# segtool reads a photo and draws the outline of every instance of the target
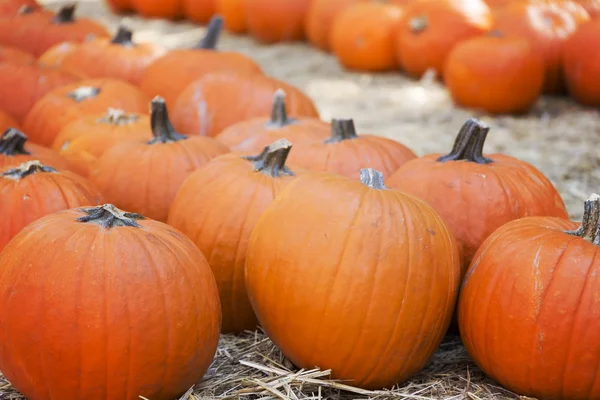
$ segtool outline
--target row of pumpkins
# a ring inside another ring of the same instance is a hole
[[[295,87],[264,75],[256,63],[241,54],[215,51],[222,20],[215,16],[198,48],[168,51],[152,44],[134,44],[131,32],[123,26],[112,36],[95,21],[75,18],[73,5],[54,13],[28,6],[0,21],[0,109],[4,110],[0,153],[0,370],[29,400],[72,399],[132,399],[173,400],[204,376],[214,356],[220,333],[237,333],[260,326],[297,367],[332,369],[334,377],[364,388],[392,387],[421,370],[438,347],[455,316],[466,348],[485,372],[514,392],[544,399],[592,399],[600,397],[597,366],[600,361],[597,263],[595,256],[599,243],[600,196],[587,200],[583,224],[570,222],[562,199],[548,179],[532,165],[503,154],[482,154],[489,127],[475,119],[466,120],[448,154],[417,156],[400,142],[357,132],[351,118],[322,122],[311,100]]]

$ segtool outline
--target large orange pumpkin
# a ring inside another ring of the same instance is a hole
[[[245,0],[247,28],[250,34],[260,41],[269,43],[271,42],[294,41],[304,39],[305,35],[304,30],[305,19],[311,2],[311,0]]]
[[[503,154],[483,155],[483,148],[490,127],[475,119],[468,119],[459,132],[452,150],[448,155],[430,154],[408,162],[392,175],[388,181],[388,185],[423,199],[437,210],[448,224],[457,240],[461,253],[463,272],[468,266],[481,243],[499,227],[515,219],[530,216],[553,216],[566,218],[568,215],[562,199],[550,181],[535,167],[525,162]]]
[[[61,170],[70,169],[70,164],[62,157],[51,149],[28,142],[26,135],[14,128],[7,128],[0,137],[0,171],[9,166],[17,166],[28,161],[38,160],[44,165]]]
[[[216,0],[181,0],[182,3],[183,13],[186,18],[192,21],[199,23],[207,23],[213,16],[216,12]]]
[[[6,129],[13,128],[19,128],[19,124],[9,115],[5,112],[1,110],[0,111],[0,132],[4,132]]]
[[[273,97],[273,104],[270,118],[253,118],[230,126],[214,137],[233,151],[258,152],[278,139],[285,138],[295,144],[312,143],[325,140],[329,137],[330,125],[317,118],[295,118],[289,117],[285,101],[285,92],[278,89]]]
[[[368,1],[370,0],[312,0],[308,9],[305,22],[305,31],[308,41],[314,46],[326,51],[330,51],[330,34],[335,20],[339,14],[347,8],[354,4]]]
[[[182,0],[131,0],[131,6],[133,10],[142,16],[148,18],[178,19],[183,16]]]
[[[331,369],[333,377],[351,385],[372,389],[390,388],[422,369],[437,349],[449,325],[460,282],[459,256],[455,241],[445,224],[434,210],[419,199],[385,187],[382,174],[370,169],[361,170],[361,181],[323,172],[307,174],[299,177],[282,190],[257,223],[249,242],[246,263],[246,285],[251,303],[265,332],[290,360],[299,368]]]
[[[600,19],[595,19],[583,25],[565,42],[563,52],[563,65],[566,82],[569,93],[575,100],[583,104],[591,106],[600,106],[600,82],[597,78],[600,73],[600,55],[596,50],[600,44]]]
[[[158,97],[152,100],[151,126],[154,137],[151,141],[140,140],[133,142],[129,140],[106,151],[97,161],[90,175],[91,179],[109,201],[120,207],[138,212],[160,221],[166,221],[171,204],[179,188],[185,179],[194,171],[207,163],[211,159],[230,151],[226,146],[214,139],[200,136],[188,136],[177,133],[170,122],[164,99]]]
[[[16,166],[7,166],[0,171],[0,253],[9,242],[23,228],[32,222],[44,216],[61,210],[88,205],[97,205],[102,203],[103,199],[99,192],[85,179],[73,173],[66,171],[58,171],[51,167],[42,164],[36,160],[32,160]],[[2,363],[2,347],[7,342],[3,342],[0,346],[0,366]],[[8,372],[3,370],[4,375]]]
[[[169,400],[179,398],[203,376],[213,359],[218,343],[221,316],[217,288],[206,259],[192,242],[175,229],[137,214],[123,212],[110,204],[97,207],[85,207],[62,211],[38,220],[23,230],[5,249],[0,258],[0,369],[14,386],[30,399],[107,399],[136,400],[140,399]]]
[[[258,323],[247,296],[244,279],[244,273],[247,247],[250,235],[259,218],[281,190],[296,177],[295,173],[286,166],[286,159],[292,144],[285,139],[281,139],[266,147],[258,156],[243,156],[234,153],[215,158],[206,165],[189,176],[179,190],[170,209],[168,223],[181,231],[193,240],[207,258],[217,280],[223,313],[222,333],[237,333],[247,330],[256,330]]]
[[[27,7],[31,9],[37,9],[42,8],[36,0],[0,0],[0,17],[11,17],[17,14],[22,7]]]
[[[247,25],[246,20],[247,20],[245,4],[245,0],[215,0],[216,13],[223,18],[225,29],[232,33],[245,33],[247,29]]]
[[[0,45],[0,62],[6,62],[24,64],[30,64],[35,62],[35,57],[29,53],[13,47]]]
[[[82,81],[76,84],[63,86],[48,93],[35,104],[25,119],[23,126],[25,131],[33,142],[46,146],[51,146],[56,137],[67,124],[83,116],[103,112],[109,107],[123,110],[128,112],[147,113],[148,98],[134,86],[128,83],[113,79],[92,79]]]
[[[600,323],[598,303],[600,264],[599,250],[600,242],[600,196],[594,194],[585,204],[585,212],[581,226],[566,219],[533,217],[514,221],[495,231],[482,245],[469,269],[462,289],[458,308],[460,329],[464,345],[475,362],[489,375],[505,387],[521,395],[542,399],[571,400],[600,398],[599,372],[600,356]]]

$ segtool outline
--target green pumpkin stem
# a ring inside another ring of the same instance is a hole
[[[271,129],[282,128],[288,125],[294,124],[296,120],[288,117],[286,104],[285,101],[286,93],[282,89],[278,89],[275,93],[273,99],[273,103],[270,120],[267,122],[266,127]]]
[[[355,127],[353,119],[332,119],[331,126],[331,137],[324,142],[327,143],[335,143],[340,142],[346,140],[350,140],[358,138]]]
[[[367,186],[372,189],[381,190],[389,190],[385,185],[384,177],[383,173],[374,169],[370,168],[365,168],[360,170],[360,179],[361,183]]]
[[[31,175],[38,173],[55,173],[57,172],[54,168],[47,166],[42,165],[39,160],[33,160],[24,163],[14,168],[4,171],[0,176],[7,179],[18,180],[22,179]]]
[[[73,4],[68,4],[60,8],[56,14],[52,19],[52,24],[62,24],[73,23],[75,20],[76,3],[71,3]]]
[[[27,137],[20,131],[14,128],[8,128],[2,135],[0,138],[0,154],[7,156],[24,155],[30,155],[30,153],[23,147],[27,141]]]
[[[596,245],[600,245],[600,195],[596,194],[592,194],[584,203],[584,212],[581,225],[579,228],[573,231],[566,231],[567,234],[580,237]]]
[[[223,18],[219,15],[214,15],[211,19],[207,27],[205,35],[200,42],[195,48],[200,49],[212,50],[216,50],[217,44],[219,40],[224,23]]]
[[[86,214],[86,215],[77,219],[78,222],[87,223],[92,223],[101,226],[102,228],[109,229],[116,227],[142,227],[135,221],[146,219],[141,214],[124,212],[111,204],[105,204],[99,207],[83,208],[77,210]]]
[[[133,37],[133,31],[124,26],[120,25],[114,37],[112,38],[111,43],[116,44],[123,46],[133,46],[135,45],[132,39]]]
[[[151,127],[154,138],[147,143],[149,144],[166,143],[179,141],[187,139],[188,136],[177,133],[170,120],[165,100],[161,96],[156,96],[151,102]]]
[[[278,177],[284,175],[291,176],[295,175],[286,165],[287,158],[292,147],[292,144],[286,139],[280,139],[267,146],[266,146],[260,154],[255,156],[245,156],[244,158],[253,163],[255,171],[259,171],[273,177]]]
[[[461,128],[457,136],[451,152],[448,154],[440,157],[436,160],[440,162],[457,161],[462,160],[482,164],[488,164],[494,161],[484,156],[483,155],[483,148],[489,131],[489,127],[480,121],[474,118],[469,118]]]

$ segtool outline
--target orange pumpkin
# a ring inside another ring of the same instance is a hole
[[[292,144],[285,139],[281,139],[266,147],[258,156],[242,156],[238,154],[228,154],[211,160],[207,165],[190,175],[180,188],[170,209],[168,223],[185,234],[193,240],[207,258],[215,276],[219,290],[223,315],[222,333],[239,333],[245,330],[256,330],[258,323],[247,296],[244,279],[245,259],[249,237],[259,218],[281,190],[296,177],[295,173],[286,166],[286,159]]]
[[[575,0],[577,3],[584,7],[584,8],[588,13],[593,20],[599,16],[600,16],[600,0]]]
[[[82,81],[76,84],[63,86],[48,93],[37,102],[28,114],[23,125],[25,131],[33,142],[46,146],[51,146],[56,137],[67,124],[85,115],[94,114],[104,112],[110,107],[130,112],[146,113],[148,101],[146,96],[141,93],[137,88],[130,84],[122,81],[111,79],[93,79]]]
[[[434,70],[438,77],[442,77],[444,72],[444,65],[448,56],[456,44],[489,31],[492,25],[492,15],[488,6],[481,0],[420,0],[409,4],[404,9],[403,21],[399,26],[397,40],[397,55],[400,65],[409,75],[419,78],[430,69]]]
[[[216,13],[223,18],[225,29],[232,33],[237,34],[245,33],[247,30],[247,25],[246,21],[247,19],[245,5],[245,0],[216,0],[215,3]]]
[[[598,256],[599,236],[600,196],[594,195],[586,202],[583,221],[580,225],[563,218],[526,218],[506,224],[493,233],[483,244],[470,267],[461,292],[459,304],[459,318],[462,340],[470,355],[485,372],[505,387],[521,395],[542,399],[570,400],[600,398],[599,372],[597,367],[600,363],[600,343],[597,339],[600,331],[600,321],[598,317],[597,296],[599,290],[600,260]]]
[[[319,115],[311,99],[296,87],[282,81],[262,75],[243,76],[224,73],[217,73],[207,75],[191,83],[181,94],[176,101],[173,116],[174,125],[178,130],[187,132],[191,134],[215,136],[229,126],[256,117],[267,116],[271,113],[273,93],[280,88],[285,91],[287,95],[288,112],[295,117],[312,117],[317,118]]]
[[[564,72],[569,93],[574,99],[582,104],[593,106],[600,106],[600,83],[597,78],[600,73],[600,56],[596,51],[596,46],[600,46],[600,19],[595,19],[583,25],[565,42],[563,52],[563,64]]]
[[[305,38],[304,28],[305,20],[311,1],[312,0],[245,0],[247,31],[258,40],[269,43],[275,42],[294,41],[301,40]]]
[[[132,11],[133,7],[132,2],[132,0],[108,0],[106,1],[110,8],[113,12],[118,14],[127,12]]]
[[[28,142],[28,138],[20,130],[13,128],[7,128],[0,137],[0,171],[9,166],[17,166],[28,161],[38,160],[44,165],[61,170],[70,169],[70,164],[62,157],[57,153],[50,149]]]
[[[58,44],[51,47],[38,58],[38,63],[39,63],[45,66],[57,67],[61,67],[64,59],[78,48],[79,43],[73,42],[63,42]]]
[[[217,72],[243,76],[262,75],[262,71],[257,63],[240,53],[234,52],[222,52],[216,51],[216,46],[222,27],[222,17],[213,17],[204,38],[196,48],[188,49],[172,50],[149,66],[146,70],[139,86],[143,92],[149,96],[159,95],[164,98],[169,107],[174,107],[177,99],[187,86],[196,80],[208,74]]]
[[[1,109],[0,111],[0,132],[4,132],[6,129],[13,128],[19,128],[19,124],[9,115],[3,111]]]
[[[26,162],[15,167],[8,166],[0,171],[0,222],[0,253],[14,236],[30,223],[44,216],[61,210],[88,205],[94,205],[101,204],[103,200],[99,192],[85,179],[73,173],[66,171],[58,171],[51,167],[42,164],[36,160]],[[7,343],[3,342],[0,346],[0,360],[3,346]],[[4,375],[8,372],[3,370]]]
[[[17,48],[12,47],[8,46],[0,46],[0,63],[6,62],[22,64],[30,64],[36,61],[34,56]]]
[[[545,67],[543,58],[528,41],[523,38],[488,36],[469,39],[456,45],[448,57],[444,70],[444,81],[455,103],[461,106],[485,110],[486,112],[498,114],[527,112],[535,103],[542,91]]]
[[[192,21],[200,23],[207,23],[213,16],[216,12],[216,0],[180,0],[183,8],[183,13],[186,18]]]
[[[450,323],[460,280],[459,256],[455,241],[442,219],[432,208],[420,200],[396,190],[386,189],[381,172],[366,169],[361,171],[361,181],[322,172],[300,176],[283,189],[259,220],[250,238],[246,261],[246,286],[251,303],[264,330],[290,361],[300,368],[332,369],[332,378],[342,380],[347,384],[368,389],[391,388],[422,369],[437,349]]]
[[[298,145],[290,156],[290,164],[315,171],[325,171],[343,175],[350,178],[359,179],[360,169],[371,168],[379,170],[387,177],[408,161],[417,158],[415,154],[405,146],[391,139],[367,134],[357,135],[353,119],[334,119],[331,124],[331,136],[326,140],[316,141],[312,143],[303,143]]]
[[[37,63],[21,64],[6,62],[0,62],[0,109],[8,113],[18,121],[22,122],[36,102],[46,94],[58,88],[81,81],[84,75],[66,72],[54,67],[46,67]]]
[[[573,34],[580,24],[589,20],[589,15],[581,5],[569,0],[552,1],[544,0],[531,0],[527,2],[516,2],[496,12],[494,18],[494,29],[508,36],[514,36],[526,38],[530,41],[534,49],[543,55],[545,64],[544,92],[554,94],[564,92],[565,88],[562,67],[563,62],[561,57],[562,47],[566,39]]]
[[[31,9],[40,9],[41,7],[36,0],[0,0],[0,17],[11,17],[17,14],[22,7],[27,7]]]
[[[150,116],[134,113],[127,113],[122,110],[109,108],[107,113],[88,115],[75,120],[64,127],[54,141],[52,148],[70,162],[76,172],[81,175],[87,177],[94,168],[98,159],[109,149],[121,143],[128,141],[151,140],[153,136],[151,129]]]
[[[305,24],[305,31],[307,39],[312,45],[325,51],[330,51],[330,35],[335,20],[340,13],[352,5],[368,1],[369,0],[312,0],[308,9]]]
[[[277,90],[274,96],[270,119],[260,118],[255,118],[232,125],[214,137],[233,151],[258,152],[278,139],[285,138],[296,144],[305,143],[312,143],[325,140],[329,137],[330,125],[317,118],[292,118],[288,116],[287,108],[285,102],[285,91]]]
[[[85,18],[75,19],[76,4],[69,4],[61,8],[56,14],[45,10],[36,11],[26,7],[17,15],[11,18],[0,19],[0,44],[16,47],[32,54],[37,57],[56,44],[66,41],[83,42],[89,34],[98,37],[110,37],[109,33],[104,26],[90,19]]]
[[[142,16],[148,18],[157,18],[170,19],[172,20],[181,18],[183,14],[182,0],[130,0],[132,9]]]
[[[461,253],[463,272],[468,266],[477,250],[485,239],[499,227],[513,220],[528,216],[552,216],[566,218],[568,215],[562,199],[550,181],[535,167],[525,162],[503,154],[483,155],[482,151],[489,129],[486,125],[475,119],[468,119],[459,132],[452,150],[448,155],[430,154],[406,163],[388,179],[388,185],[420,198],[435,208],[448,224],[457,240]]]
[[[48,399],[51,392],[57,398],[94,398],[130,400],[138,399],[169,400],[179,398],[204,375],[213,359],[218,344],[221,316],[217,288],[206,259],[191,241],[175,229],[137,214],[123,212],[110,204],[97,207],[83,207],[55,213],[35,222],[20,233],[0,256],[0,367],[8,380],[29,399]],[[37,324],[43,324],[44,330],[34,328]],[[35,384],[46,380],[46,385]]]
[[[213,158],[229,152],[226,146],[215,140],[207,137],[181,135],[175,131],[169,119],[164,99],[157,97],[152,102],[151,125],[154,138],[150,141],[139,140],[135,142],[128,141],[107,150],[97,161],[90,177],[108,200],[123,208],[144,214],[155,220],[166,221],[170,206],[180,186],[190,174]]]

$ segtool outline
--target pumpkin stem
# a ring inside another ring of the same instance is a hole
[[[177,133],[170,120],[165,100],[161,96],[156,96],[151,102],[151,127],[154,138],[148,142],[148,144],[167,143],[187,139],[187,136]]]
[[[353,139],[358,138],[353,120],[351,119],[332,119],[331,126],[331,137],[324,142],[327,143],[335,143],[340,142],[344,140],[349,140]]]
[[[291,125],[297,121],[288,117],[286,104],[285,101],[286,93],[282,89],[278,89],[275,93],[273,99],[273,104],[272,108],[270,121],[267,121],[266,128],[282,128],[288,125]]]
[[[253,162],[255,171],[260,171],[272,177],[277,177],[284,175],[293,176],[294,174],[285,164],[290,151],[293,145],[286,139],[280,139],[267,146],[266,146],[260,154],[255,156],[248,156],[242,157],[247,160]]]
[[[103,123],[120,126],[135,122],[139,119],[139,115],[135,114],[127,114],[124,110],[111,108],[108,108],[107,114],[101,118],[96,121],[99,123]]]
[[[360,170],[360,182],[372,189],[381,190],[389,190],[385,185],[383,173],[374,169],[370,168],[365,168]]]
[[[219,15],[214,15],[211,19],[209,23],[204,37],[196,47],[198,49],[216,50],[216,47],[220,37],[223,26],[223,18]]]
[[[7,156],[22,155],[29,155],[30,153],[24,148],[27,138],[22,132],[14,128],[8,128],[3,134],[0,138],[0,154]]]
[[[79,103],[88,99],[93,98],[99,95],[102,89],[96,87],[86,86],[82,86],[77,88],[71,92],[67,94],[68,97]]]
[[[57,172],[54,168],[47,166],[42,165],[39,160],[33,160],[24,163],[14,168],[5,171],[0,175],[4,178],[15,180],[19,180],[33,174],[42,172],[47,173],[55,173]]]
[[[409,27],[412,33],[420,33],[426,30],[427,29],[429,25],[429,21],[427,16],[423,15],[424,16],[420,16],[412,18],[408,21]]]
[[[123,226],[134,227],[142,227],[135,221],[145,219],[141,214],[124,212],[111,204],[105,204],[99,207],[83,208],[77,210],[88,214],[77,219],[78,222],[89,223],[94,223],[106,229]]]
[[[74,16],[76,9],[76,3],[72,3],[61,7],[53,18],[52,21],[53,24],[60,24],[73,23],[75,20]]]
[[[23,15],[32,14],[36,9],[28,5],[24,5],[20,7],[17,13],[17,15]]]
[[[451,152],[449,154],[442,156],[437,159],[438,162],[456,161],[463,160],[480,164],[485,164],[492,163],[493,160],[483,156],[483,148],[489,131],[489,127],[480,121],[474,118],[469,118],[461,128],[457,136]]]
[[[133,31],[124,26],[120,25],[114,37],[112,38],[111,43],[116,44],[123,46],[130,46],[130,47],[135,45],[132,39],[133,37]]]
[[[600,245],[600,195],[596,194],[592,194],[584,203],[584,212],[581,225],[577,230],[571,231],[566,231],[567,234],[580,237],[596,245]]]

